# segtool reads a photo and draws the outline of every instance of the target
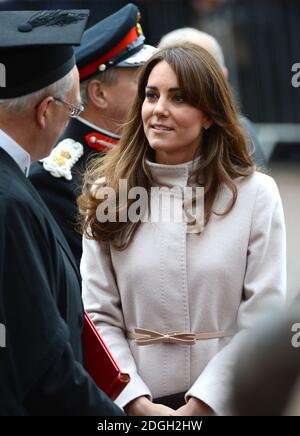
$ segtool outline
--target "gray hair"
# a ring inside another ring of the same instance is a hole
[[[187,27],[174,30],[163,36],[158,46],[160,48],[164,48],[170,45],[183,43],[190,42],[198,45],[206,49],[215,59],[221,67],[225,67],[225,62],[223,50],[217,40],[212,36],[206,33],[194,28]]]
[[[28,94],[24,96],[10,99],[0,99],[0,108],[7,112],[12,113],[21,113],[35,106],[46,97],[51,96],[63,99],[67,99],[72,88],[74,84],[74,79],[73,68],[67,75],[50,85],[40,90],[33,93]]]
[[[112,86],[116,84],[118,80],[117,69],[115,68],[109,68],[103,72],[100,72],[92,77],[91,79],[81,82],[80,86],[81,100],[85,106],[88,102],[88,86],[91,80],[96,80],[100,81],[103,85],[110,86]]]

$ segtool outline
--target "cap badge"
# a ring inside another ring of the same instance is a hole
[[[21,32],[29,32],[33,30],[33,28],[41,26],[48,26],[57,25],[61,26],[82,20],[88,16],[82,13],[76,13],[69,11],[58,10],[50,11],[44,10],[46,11],[40,11],[36,13],[25,23],[18,26],[18,30]]]

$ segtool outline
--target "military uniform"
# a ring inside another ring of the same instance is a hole
[[[72,119],[57,147],[52,151],[51,155],[41,162],[34,163],[31,167],[30,172],[30,179],[47,205],[65,236],[75,257],[77,265],[79,266],[82,252],[82,238],[78,230],[77,220],[78,210],[76,202],[76,198],[80,195],[82,183],[82,178],[88,162],[94,156],[101,156],[112,147],[118,143],[119,136],[105,131],[89,123],[82,119]],[[73,147],[77,147],[78,155],[78,160],[72,164],[71,156]],[[66,139],[71,140],[71,143],[65,142]]]

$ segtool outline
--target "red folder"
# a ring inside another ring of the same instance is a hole
[[[115,400],[121,392],[126,386],[130,380],[129,374],[123,373],[114,359],[87,313],[85,311],[84,315],[83,344],[84,367],[97,384],[99,388],[103,390],[112,400]]]

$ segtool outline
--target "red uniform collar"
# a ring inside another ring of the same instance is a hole
[[[79,117],[77,120],[86,126],[90,127],[90,132],[85,136],[86,144],[91,148],[96,149],[103,152],[106,152],[119,142],[120,136],[105,130],[95,125],[84,119]]]
[[[119,140],[110,136],[107,134],[102,133],[98,132],[93,132],[85,136],[86,141],[88,146],[95,149],[105,152],[109,151],[114,145],[118,144]]]

